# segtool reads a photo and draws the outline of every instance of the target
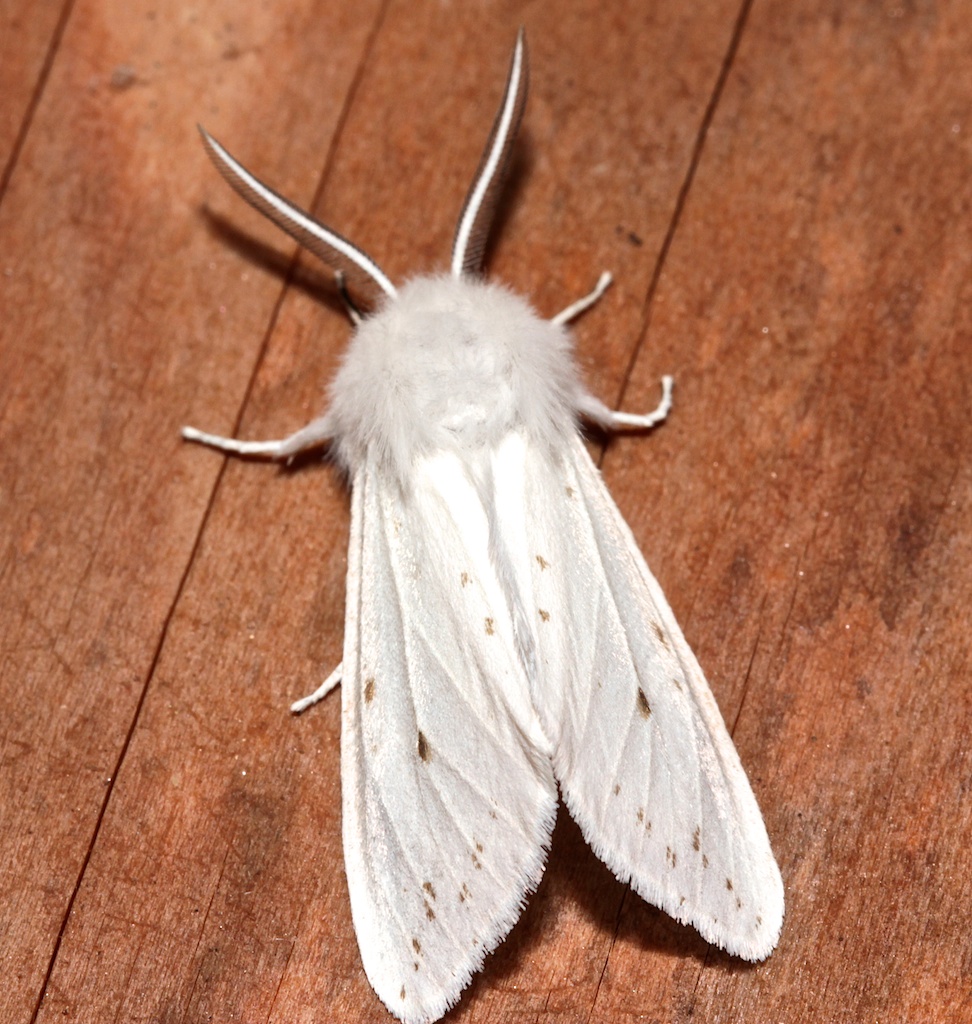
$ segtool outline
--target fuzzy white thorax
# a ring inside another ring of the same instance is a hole
[[[570,336],[564,327],[539,317],[526,301],[498,285],[474,279],[441,276],[413,279],[358,326],[330,389],[327,418],[339,459],[353,473],[369,452],[406,484],[416,458],[437,451],[452,451],[467,457],[496,444],[512,429],[523,430],[531,440],[549,449],[560,446],[574,430],[579,389]]]

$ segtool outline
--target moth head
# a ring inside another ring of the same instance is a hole
[[[521,431],[528,440],[555,450],[574,429],[574,398],[578,387],[570,337],[565,328],[539,316],[525,300],[500,286],[471,277],[445,275],[414,279],[359,324],[330,388],[328,413],[339,460],[352,471],[366,458],[376,459],[407,487],[416,459],[437,451],[451,451],[468,460],[497,445],[511,431]]]
[[[415,458],[435,448],[451,448],[464,453],[492,444],[507,430],[521,429],[538,442],[552,445],[574,426],[572,397],[577,389],[569,339],[564,327],[540,318],[525,301],[480,279],[482,259],[525,105],[528,85],[528,56],[522,28],[515,44],[503,98],[457,224],[449,274],[412,281],[399,290],[369,255],[267,186],[239,164],[217,141],[200,128],[205,146],[221,174],[241,196],[348,280],[376,287],[381,298],[375,311],[362,319],[351,306],[357,329],[332,388],[328,416],[339,460],[352,471],[370,452],[407,482]]]

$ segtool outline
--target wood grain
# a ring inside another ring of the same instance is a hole
[[[236,199],[206,162],[193,125],[201,121],[247,165],[370,251],[394,280],[440,266],[499,96],[516,26],[527,26],[533,86],[514,174],[489,253],[489,271],[553,314],[610,268],[617,284],[577,326],[578,353],[594,393],[632,410],[653,406],[661,372],[677,376],[674,416],[651,436],[614,439],[603,454],[604,474],[706,670],[762,806],[787,887],[788,911],[779,950],[756,968],[722,955],[617,884],[562,814],[544,881],[518,925],[448,1019],[458,1021],[953,1021],[972,1016],[970,717],[972,246],[972,29],[962,3],[753,2],[482,3],[282,1],[269,5],[76,2],[0,8],[0,151],[8,171],[0,201],[0,857],[1,1019],[8,1021],[390,1021],[363,977],[351,923],[340,844],[339,698],[294,720],[285,710],[340,660],[348,506],[344,484],[326,463],[307,459],[292,470],[230,461],[179,442],[181,423],[252,437],[281,436],[314,416],[349,333],[328,276]]]

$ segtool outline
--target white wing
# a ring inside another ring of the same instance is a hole
[[[499,515],[510,549],[517,551],[518,587],[535,625],[537,666],[534,700],[545,731],[554,741],[554,770],[569,808],[598,857],[646,900],[694,927],[709,941],[751,961],[765,958],[776,944],[783,917],[783,886],[758,806],[713,697],[661,591],[579,438],[558,462],[513,439],[506,447],[507,472],[497,474]]]
[[[438,1019],[455,1000],[490,950],[507,934],[541,876],[556,811],[556,791],[547,744],[531,702],[527,677],[515,655],[508,603],[492,571],[489,555],[489,518],[477,489],[457,457],[440,456],[417,465],[408,496],[368,460],[354,478],[343,681],[342,766],[344,847],[353,918],[365,970],[376,992],[392,1012],[410,1024]]]

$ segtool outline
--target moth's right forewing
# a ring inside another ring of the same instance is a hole
[[[538,669],[534,699],[545,729],[554,741],[554,770],[569,808],[596,853],[643,897],[734,954],[753,960],[765,958],[776,944],[783,916],[783,886],[758,806],[709,688],[669,606],[579,439],[558,459],[526,447],[521,494],[505,494],[508,509],[523,508],[521,592],[536,622]]]

